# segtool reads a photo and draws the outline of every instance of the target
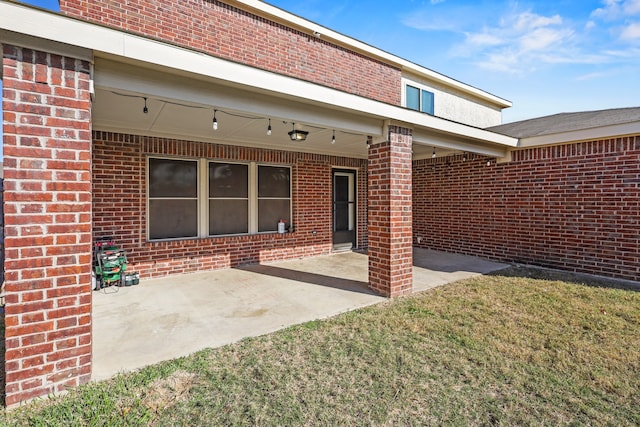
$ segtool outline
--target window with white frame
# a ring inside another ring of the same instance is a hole
[[[409,84],[405,84],[405,106],[408,108],[432,115],[434,114],[434,93],[417,85]]]
[[[148,162],[148,240],[156,240],[276,232],[280,219],[291,224],[291,170],[289,166],[226,162],[203,159],[194,160],[150,158]]]

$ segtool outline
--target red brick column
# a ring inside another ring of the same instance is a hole
[[[410,129],[392,126],[389,130],[389,138],[387,142],[374,145],[369,149],[368,177],[369,183],[368,219],[369,229],[369,242],[368,246],[369,262],[369,287],[385,296],[393,297],[412,292],[412,153],[412,133]]]
[[[5,262],[6,294],[5,318],[6,358],[5,404],[11,406],[31,398],[61,391],[89,380],[91,371],[91,125],[89,83],[89,62],[8,45],[3,45],[3,104],[6,252]]]

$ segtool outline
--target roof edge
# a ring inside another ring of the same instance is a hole
[[[564,144],[569,143],[602,139],[606,139],[631,135],[640,135],[640,122],[625,123],[594,127],[582,129],[528,137],[519,138],[518,148],[529,148],[538,146]]]
[[[363,42],[343,34],[260,0],[233,0],[229,3],[235,3],[243,6],[253,11],[287,23],[306,31],[311,35],[319,34],[320,37],[341,45],[396,66],[402,70],[406,70],[437,82],[454,87],[459,90],[492,103],[502,108],[512,107],[512,102],[475,87],[452,78]]]

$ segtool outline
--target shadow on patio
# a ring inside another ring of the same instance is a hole
[[[138,286],[116,288],[110,292],[96,291],[93,295],[93,379],[98,380],[108,378],[121,371],[129,371],[161,361],[187,355],[204,348],[221,346],[247,337],[265,334],[291,325],[328,317],[387,300],[368,290],[368,259],[366,253],[346,252],[332,255],[231,269],[146,280]],[[420,291],[474,275],[504,268],[503,264],[492,263],[475,258],[416,249],[414,253],[414,291]]]

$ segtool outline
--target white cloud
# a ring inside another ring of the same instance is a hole
[[[640,0],[602,0],[604,7],[596,9],[591,14],[592,17],[601,18],[607,20],[616,20],[640,14]]]
[[[592,72],[594,73],[590,73],[580,76],[579,76],[575,79],[578,81],[587,81],[601,78],[607,76],[607,73],[599,72]]]
[[[504,40],[496,35],[485,33],[478,33],[476,34],[467,34],[467,42],[474,45],[483,46],[495,46],[499,45],[504,44]]]
[[[545,28],[538,28],[531,32],[523,34],[520,38],[519,42],[522,52],[541,51],[545,51],[553,48],[554,45],[560,45],[562,41],[572,36],[572,30]]]
[[[636,22],[628,25],[623,29],[620,35],[620,39],[625,40],[640,40],[640,22]]]
[[[525,12],[517,15],[516,20],[514,27],[517,30],[523,31],[530,30],[543,27],[547,27],[553,25],[558,25],[562,24],[562,19],[559,15],[555,15],[551,17],[546,17],[529,12]]]
[[[546,63],[557,63],[578,56],[572,51],[572,43],[575,33],[573,29],[565,23],[560,15],[544,16],[529,11],[509,13],[499,19],[498,23],[492,27],[486,27],[479,31],[465,33],[465,39],[464,43],[452,49],[452,53],[460,56],[477,57],[477,64],[483,68],[502,72],[523,73],[529,72]]]
[[[448,54],[453,60],[464,59],[466,63],[491,71],[521,75],[527,75],[537,70],[560,65],[593,65],[638,63],[638,59],[629,54],[640,39],[640,20],[629,21],[632,14],[640,14],[640,0],[604,0],[602,8],[590,18],[578,22],[577,17],[565,16],[555,12],[546,15],[537,13],[534,9],[521,9],[516,1],[491,10],[477,6],[470,8],[447,2],[445,6],[427,8],[407,16],[404,23],[412,28],[429,31],[447,31],[449,39],[461,38],[449,47]],[[604,23],[602,17],[615,16],[626,16],[622,22]],[[613,48],[615,41],[622,44]]]
[[[625,4],[624,8],[626,13],[630,15],[633,15],[640,14],[640,0],[628,0]]]
[[[417,13],[409,17],[404,18],[402,22],[405,26],[415,29],[425,31],[445,31],[458,32],[460,28],[458,23],[454,20],[438,19],[437,17],[425,18],[422,13]]]

